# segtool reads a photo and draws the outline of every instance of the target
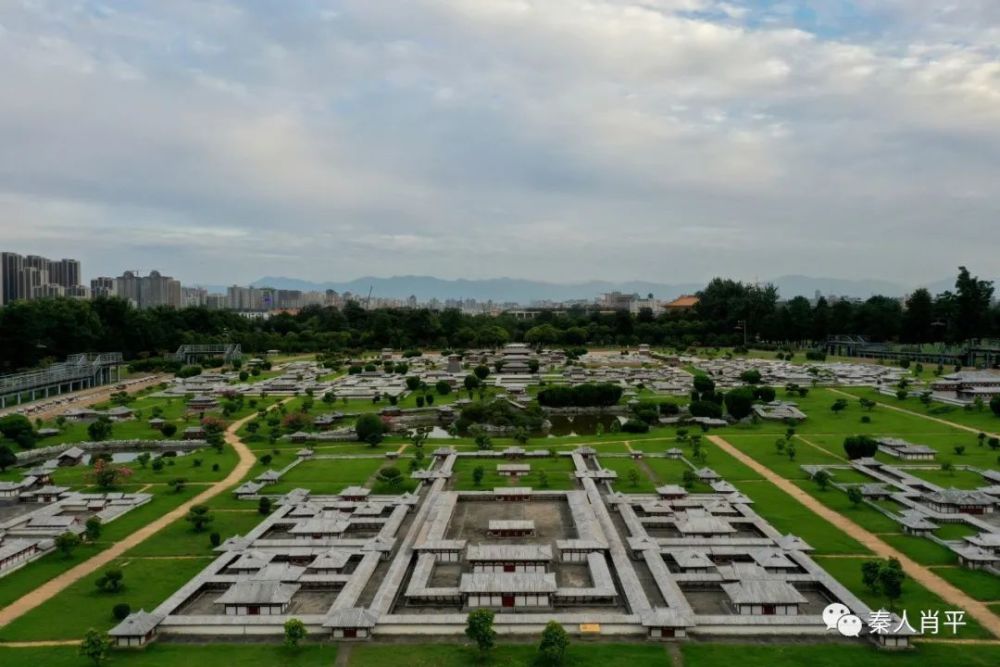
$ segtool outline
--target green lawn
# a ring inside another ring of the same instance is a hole
[[[982,601],[992,602],[1000,600],[1000,577],[981,571],[968,569],[961,567],[936,567],[932,569],[937,575],[951,583],[975,599]],[[994,612],[1000,615],[1000,609],[994,608]]]
[[[925,565],[948,565],[957,564],[957,556],[950,550],[922,537],[901,534],[897,535],[883,535],[881,539],[895,547],[919,563]]]
[[[646,472],[646,468],[631,458],[615,458],[598,456],[599,463],[604,467],[615,471],[619,478],[613,483],[616,490],[625,493],[653,493],[660,484]],[[634,485],[629,476],[631,471],[635,471],[637,476]]]
[[[257,513],[255,503],[247,502],[243,504],[247,511],[213,511],[213,522],[203,532],[195,532],[187,521],[175,522],[131,550],[128,556],[202,556],[211,557],[214,553],[209,538],[210,533],[218,532],[223,540],[235,535],[244,535],[261,522],[264,517]]]
[[[865,554],[869,551],[854,539],[849,537],[778,488],[766,481],[744,482],[736,485],[739,490],[753,500],[752,508],[782,533],[792,533],[802,538],[815,549],[817,554]]]
[[[547,488],[555,490],[568,490],[577,488],[572,460],[565,456],[550,458],[539,458],[519,459],[515,463],[525,463],[531,466],[531,473],[515,478],[498,475],[497,470],[498,465],[512,462],[506,459],[482,458],[469,458],[463,457],[456,460],[453,479],[455,490],[487,490],[495,487],[514,486],[526,486],[534,488],[542,488],[540,474],[543,470],[546,474],[548,484]],[[484,476],[479,486],[475,485],[473,478],[474,468],[483,466]]]
[[[269,486],[267,490],[270,494],[285,493],[295,488],[306,488],[317,494],[336,494],[346,486],[357,485],[364,485],[381,467],[391,464],[384,459],[317,459],[306,461],[292,469],[275,485]],[[405,466],[399,466],[405,471]]]
[[[936,537],[946,540],[958,540],[965,537],[978,534],[980,531],[972,526],[962,523],[943,523],[935,532]]]
[[[899,652],[881,651],[866,642],[854,644],[783,645],[699,643],[691,642],[680,645],[686,664],[695,667],[781,667],[796,665],[808,665],[812,667],[992,667],[1000,662],[1000,646],[951,646],[939,644],[920,644],[916,650]]]
[[[475,648],[467,645],[443,643],[441,644],[408,645],[364,644],[353,647],[349,666],[357,667],[461,667],[470,665],[501,666],[528,666],[537,664],[537,646],[533,644],[500,644],[486,660],[481,660]],[[649,643],[623,644],[609,644],[572,641],[564,663],[565,667],[658,667],[669,663],[664,645]]]
[[[305,645],[296,650],[273,644],[193,645],[154,643],[140,651],[117,651],[112,654],[111,664],[127,667],[178,667],[182,665],[205,665],[225,663],[244,667],[329,667],[335,663],[337,649],[334,645],[311,644]],[[10,667],[85,667],[94,665],[90,660],[79,656],[76,647],[49,647],[28,649],[0,648],[0,663]]]
[[[980,474],[964,469],[954,469],[946,471],[940,469],[906,468],[906,472],[916,477],[945,488],[974,489],[990,484]],[[945,459],[953,463],[958,462],[959,457],[951,456]]]
[[[888,608],[890,603],[882,596],[871,592],[861,583],[861,565],[867,559],[859,558],[824,558],[818,555],[815,561],[872,608]],[[908,578],[903,585],[903,594],[897,605],[899,609],[905,609],[912,626],[919,627],[920,611],[939,609],[943,620],[945,611],[957,608],[948,604],[913,580]],[[956,638],[986,638],[992,636],[983,629],[970,617],[966,616],[967,625],[959,629]],[[951,637],[949,628],[946,636]]]
[[[875,509],[863,503],[856,506],[851,503],[846,493],[829,486],[825,491],[820,489],[814,480],[795,482],[798,486],[825,505],[843,515],[873,533],[895,533],[901,530],[899,524]]]
[[[100,540],[94,544],[84,544],[77,548],[69,559],[57,553],[50,554],[0,579],[0,606],[10,603],[58,575],[108,547],[112,543],[119,540],[200,492],[201,487],[190,487],[176,494],[167,491],[165,486],[154,490],[154,496],[148,503],[127,513],[104,527]]]
[[[117,624],[111,612],[114,605],[123,602],[130,604],[133,609],[143,608],[151,610],[211,562],[211,558],[179,559],[166,561],[125,557],[114,562],[124,571],[125,589],[115,594],[100,592],[94,584],[105,568],[84,578],[57,595],[0,630],[0,641],[26,641],[80,638],[90,626],[105,631]]]

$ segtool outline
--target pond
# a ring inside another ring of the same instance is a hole
[[[451,434],[445,429],[436,425],[429,429],[428,434],[428,438],[433,439],[449,439],[458,437]],[[407,436],[412,435],[413,431],[408,431]]]
[[[617,421],[619,425],[625,421],[624,417],[608,414],[583,414],[579,415],[551,415],[547,417],[552,426],[548,432],[548,437],[555,437],[585,435],[596,435],[598,424],[602,426],[604,432],[610,432],[612,423]]]

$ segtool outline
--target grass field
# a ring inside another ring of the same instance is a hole
[[[384,459],[375,458],[371,459],[321,459],[307,460],[288,471],[277,484],[268,487],[268,493],[285,493],[295,488],[307,488],[318,494],[336,494],[346,486],[357,485],[364,485],[381,467],[391,464]]]
[[[95,583],[105,568],[78,581],[60,594],[0,629],[0,641],[25,641],[81,638],[90,626],[105,631],[118,623],[111,614],[113,605],[124,602],[130,604],[133,609],[152,609],[190,579],[210,562],[211,558],[160,560],[126,557],[115,561],[114,566],[121,568],[124,574],[125,588],[117,593],[106,593],[98,590]]]
[[[1000,646],[953,646],[923,643],[915,651],[895,652],[880,651],[867,644],[804,645],[716,644],[686,643],[680,647],[686,664],[695,667],[781,667],[796,665],[808,665],[812,667],[944,667],[989,667],[1000,663]]]
[[[535,488],[548,488],[554,490],[569,490],[577,487],[572,460],[565,456],[542,458],[518,459],[515,463],[525,463],[531,466],[531,473],[516,478],[503,476],[497,474],[497,465],[511,462],[506,459],[497,459],[461,458],[457,459],[454,468],[454,489],[459,490],[488,490],[495,487],[516,486],[529,486]],[[474,468],[483,466],[484,476],[479,486],[475,485],[473,477]],[[547,487],[542,487],[540,474],[544,470],[547,480]]]
[[[678,645],[685,664],[694,667],[789,667],[808,664],[812,667],[927,667],[991,667],[1000,661],[1000,646],[955,646],[923,643],[916,650],[901,652],[879,651],[867,643],[835,643],[810,645],[714,643],[687,642]],[[210,645],[154,644],[142,651],[114,653],[113,664],[128,667],[170,667],[225,662],[243,667],[326,667],[335,663],[337,646],[308,643],[296,650],[273,644]],[[402,665],[421,667],[464,667],[468,665],[524,667],[536,664],[536,646],[528,644],[499,644],[490,656],[482,659],[471,647],[458,644],[432,645],[428,644],[352,645],[347,667],[398,667]],[[573,641],[563,667],[664,667],[673,664],[664,645],[651,643],[617,644]],[[48,647],[44,648],[0,648],[0,663],[14,667],[83,667],[94,664],[79,656],[74,647]]]
[[[844,585],[873,609],[889,608],[889,603],[882,595],[874,594],[863,585],[861,579],[861,565],[867,559],[841,558],[825,558],[817,555],[816,561]],[[903,595],[897,603],[898,609],[906,609],[910,624],[919,627],[920,611],[925,610],[939,610],[941,619],[945,617],[944,611],[956,609],[954,605],[949,605],[911,579],[906,579],[903,585]],[[963,639],[992,637],[989,633],[980,627],[972,618],[966,616],[967,625],[959,629],[954,638]],[[950,628],[946,637],[952,637]]]
[[[981,601],[990,602],[1000,601],[1000,577],[982,571],[972,570],[960,567],[934,567],[933,572],[967,593],[973,598]],[[1000,608],[994,606],[993,611],[1000,616]]]

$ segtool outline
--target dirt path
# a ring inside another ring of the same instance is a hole
[[[684,659],[681,647],[677,644],[672,642],[665,645],[665,650],[672,667],[684,667]]]
[[[256,463],[256,458],[249,448],[240,441],[236,434],[244,424],[256,418],[258,414],[254,413],[231,424],[225,432],[225,441],[234,448],[239,458],[237,465],[226,477],[179,506],[171,510],[100,553],[55,577],[33,591],[0,610],[0,627],[5,626],[35,608],[49,600],[76,582],[110,563],[173,522],[183,518],[191,507],[205,503],[229,488],[240,482]]]
[[[895,557],[902,565],[907,575],[951,605],[964,608],[971,617],[996,637],[1000,637],[1000,619],[983,603],[975,600],[940,577],[927,567],[919,564],[872,533],[835,511],[828,508],[796,485],[741,451],[718,435],[709,435],[708,440],[761,475],[767,480],[790,495],[815,514],[834,525],[882,558]]]
[[[10,642],[1,644],[5,648],[34,648],[51,647],[76,646],[80,644],[80,640],[53,640],[51,641]]]
[[[343,642],[337,646],[337,655],[332,667],[346,667],[349,665],[352,651],[352,644],[349,642]]]
[[[1000,437],[997,433],[991,433],[991,432],[924,414],[911,410],[891,405],[881,402],[877,402],[878,406],[934,422],[954,428],[977,434],[981,432],[985,433],[989,437]],[[828,391],[849,398],[858,398],[857,396],[832,388],[828,388]]]

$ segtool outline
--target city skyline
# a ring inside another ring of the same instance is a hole
[[[0,9],[0,51],[9,65],[0,76],[12,102],[0,111],[0,135],[8,149],[0,160],[0,232],[15,250],[40,243],[91,266],[112,265],[125,256],[145,272],[158,266],[202,284],[242,283],[270,274],[311,279],[410,274],[476,278],[503,275],[554,282],[578,278],[706,281],[720,264],[744,280],[780,264],[783,273],[882,278],[913,285],[962,264],[988,267],[999,199],[993,181],[1000,137],[994,3],[839,2],[835,3],[714,2],[709,0],[492,2],[420,1],[389,9],[376,3],[318,3],[275,10],[259,5],[215,4],[212,12],[188,1],[141,7],[116,3],[22,3]]]

